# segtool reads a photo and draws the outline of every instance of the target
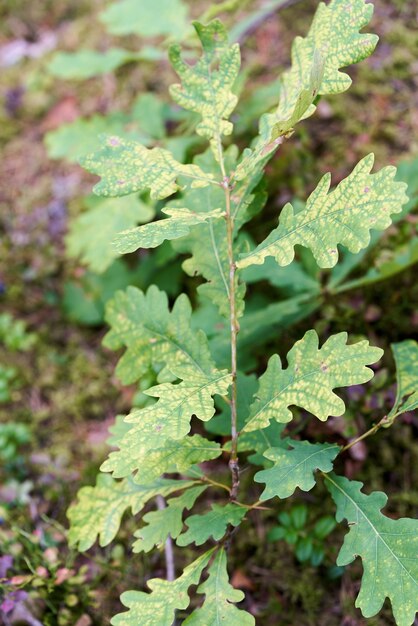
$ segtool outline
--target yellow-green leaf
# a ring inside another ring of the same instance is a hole
[[[85,551],[93,545],[97,537],[101,546],[106,546],[114,539],[119,528],[122,516],[127,509],[131,508],[134,515],[142,509],[148,500],[157,495],[165,496],[195,484],[194,481],[188,481],[161,479],[147,485],[139,485],[128,479],[121,481],[116,481],[108,475],[98,474],[96,486],[83,487],[78,493],[78,502],[70,507],[68,511],[68,517],[70,521],[69,541],[72,546],[78,546],[79,551]]]
[[[413,410],[418,407],[418,345],[417,341],[411,339],[401,342],[392,344],[391,346],[396,365],[397,385],[396,399],[393,408],[389,414],[389,417],[398,414]]]
[[[142,519],[146,524],[134,533],[136,540],[133,545],[133,552],[148,552],[155,546],[159,547],[165,542],[168,536],[174,539],[180,534],[183,526],[182,516],[185,509],[191,509],[197,499],[207,488],[207,486],[198,486],[187,489],[182,495],[168,499],[165,507],[156,511],[152,511],[144,515]]]
[[[286,423],[292,419],[292,413],[288,406],[295,405],[310,412],[323,422],[331,415],[336,416],[342,415],[345,409],[344,401],[333,392],[333,388],[365,383],[373,377],[373,371],[366,366],[378,361],[384,352],[380,348],[370,347],[368,341],[364,340],[347,346],[347,333],[343,332],[329,337],[320,349],[318,336],[314,330],[310,330],[292,348],[287,356],[288,368],[283,370],[279,355],[275,355],[270,358],[266,371],[260,378],[260,386],[250,410],[250,414],[242,432],[251,431],[267,427],[271,419],[275,419],[279,422]]]
[[[320,1],[310,29],[306,38],[296,37],[292,47],[292,65],[281,78],[279,91],[280,97],[277,109],[272,113],[265,114],[260,121],[260,133],[252,150],[247,150],[235,174],[237,181],[245,178],[259,164],[263,165],[281,143],[279,139],[293,129],[296,123],[312,114],[315,110],[314,102],[316,95],[338,94],[348,89],[352,82],[350,77],[339,69],[358,62],[367,57],[373,52],[378,40],[376,35],[358,33],[370,21],[373,11],[373,5],[361,0],[332,0],[327,6]]]
[[[209,512],[202,514],[193,515],[186,519],[187,530],[177,538],[177,545],[184,546],[194,543],[198,546],[203,544],[211,537],[216,541],[221,539],[225,533],[228,525],[238,526],[247,512],[246,508],[233,503],[229,503],[225,505],[212,504]]]
[[[225,549],[221,547],[218,551],[211,565],[208,570],[209,574],[207,580],[198,587],[197,593],[205,594],[205,600],[202,606],[194,611],[184,622],[184,626],[254,626],[255,622],[254,617],[248,613],[237,608],[234,603],[241,602],[244,598],[244,593],[240,590],[236,589],[230,585],[227,569],[227,561]]]
[[[151,368],[159,372],[159,381],[166,381],[185,377],[185,367],[198,374],[212,374],[216,369],[210,353],[207,340],[203,331],[196,331],[191,329],[191,306],[187,296],[183,294],[178,297],[171,311],[169,309],[167,295],[152,285],[145,294],[137,288],[130,287],[125,291],[118,292],[108,304],[106,311],[106,320],[112,328],[104,339],[104,346],[114,350],[126,347],[126,351],[119,362],[115,372],[125,385],[134,382]]]
[[[347,520],[350,529],[338,556],[337,564],[341,566],[347,565],[360,556],[363,564],[363,575],[360,591],[355,604],[367,618],[376,615],[381,609],[386,598],[390,599],[395,620],[398,626],[412,626],[418,609],[418,520],[409,518],[393,519],[381,513],[381,509],[386,505],[387,497],[383,492],[372,492],[369,496],[361,492],[363,484],[334,474],[327,474],[324,479],[337,507],[337,521]]]
[[[139,248],[154,248],[160,245],[166,240],[172,240],[177,239],[186,235],[190,232],[190,228],[203,223],[208,220],[217,219],[221,218],[224,214],[221,209],[216,209],[204,214],[193,213],[187,209],[166,209],[162,212],[169,216],[170,219],[160,220],[132,229],[125,230],[118,233],[113,242],[116,250],[120,254],[124,254],[133,252]]]
[[[262,264],[267,257],[273,256],[279,265],[284,266],[290,264],[294,258],[296,245],[301,245],[311,250],[319,266],[325,268],[333,267],[338,259],[338,245],[341,244],[355,254],[370,243],[370,229],[383,230],[391,224],[391,214],[400,212],[407,200],[405,183],[395,181],[396,168],[388,166],[374,174],[370,173],[374,160],[374,155],[370,154],[359,162],[351,174],[330,193],[331,174],[326,174],[309,197],[305,208],[297,213],[289,202],[282,210],[278,226],[254,251],[242,256],[237,266],[242,268],[255,264]]]
[[[149,149],[137,142],[124,139],[117,136],[109,136],[104,138],[103,147],[98,151],[84,157],[80,160],[81,165],[90,172],[99,175],[102,179],[93,189],[95,193],[106,197],[121,196],[140,191],[150,190],[151,198],[165,198],[178,190],[177,178],[181,176],[187,180],[192,187],[204,187],[214,182],[212,176],[203,172],[197,165],[184,165],[175,160],[170,151],[160,148]]]
[[[238,44],[229,45],[227,33],[220,20],[214,20],[206,26],[195,21],[194,26],[203,48],[203,55],[194,65],[190,65],[181,59],[181,47],[177,44],[171,46],[169,54],[171,62],[182,82],[171,87],[170,92],[174,100],[183,107],[199,114],[202,118],[196,129],[197,133],[211,141],[215,156],[219,158],[222,135],[229,135],[232,131],[232,124],[227,120],[237,104],[237,99],[232,90],[240,68],[240,53]]]
[[[112,618],[111,622],[112,626],[172,626],[177,609],[185,609],[189,606],[190,600],[188,592],[190,586],[198,584],[203,570],[207,565],[213,552],[211,549],[184,569],[182,576],[174,581],[168,581],[157,578],[146,581],[151,593],[129,591],[122,594],[121,601],[129,610]]]
[[[198,434],[175,440],[159,436],[158,430],[151,431],[144,425],[144,429],[136,432],[136,436],[130,435],[129,440],[133,454],[128,457],[126,448],[111,453],[106,461],[101,465],[101,471],[112,472],[115,478],[128,476],[134,472],[133,481],[140,485],[148,484],[166,473],[172,473],[183,472],[194,464],[214,459],[223,454],[219,443],[208,440]]]
[[[196,437],[183,440],[190,430],[190,421],[193,414],[204,421],[210,420],[215,411],[212,396],[216,394],[226,395],[231,381],[231,375],[226,370],[214,372],[212,376],[205,376],[194,373],[190,380],[183,381],[175,385],[167,383],[149,389],[144,393],[159,398],[158,403],[135,410],[125,418],[125,423],[132,426],[117,441],[118,451],[113,452],[101,468],[105,471],[114,471],[116,477],[126,476],[137,469],[140,482],[145,482],[145,474],[149,480],[150,467],[159,470],[154,458],[157,454],[157,461],[163,463],[162,457],[167,453],[166,445],[170,447],[173,463],[178,457],[180,445],[187,447],[190,443],[196,443]],[[194,448],[188,452],[192,455],[192,463],[203,459],[203,452]],[[210,443],[209,458],[218,456],[219,445]],[[179,446],[172,440],[180,440]],[[207,440],[198,440],[201,444]]]

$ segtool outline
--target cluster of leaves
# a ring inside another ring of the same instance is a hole
[[[345,405],[334,389],[369,382],[383,351],[364,340],[347,344],[347,333],[334,334],[321,343],[316,331],[309,331],[288,351],[286,367],[278,354],[272,356],[258,382],[251,371],[257,368],[251,355],[261,318],[245,312],[245,272],[255,271],[267,261],[278,267],[277,281],[309,282],[296,262],[294,273],[281,274],[294,260],[296,247],[307,248],[320,269],[337,267],[340,245],[352,256],[367,248],[373,231],[384,231],[407,203],[406,184],[397,180],[394,166],[372,173],[373,154],[361,159],[350,175],[330,191],[331,176],[325,175],[302,207],[288,203],[280,213],[278,226],[262,242],[255,245],[242,229],[262,209],[266,199],[262,181],[264,168],[298,123],[314,113],[319,97],[341,93],[350,87],[351,79],[341,69],[372,54],[377,37],[359,32],[369,22],[373,8],[362,0],[333,0],[327,5],[320,3],[308,36],[294,41],[291,68],[281,77],[278,107],[261,117],[259,134],[241,156],[234,145],[224,148],[225,137],[232,134],[231,114],[238,101],[235,90],[240,64],[239,45],[229,44],[227,33],[219,20],[194,26],[204,51],[194,66],[184,61],[178,44],[170,48],[170,58],[181,82],[170,89],[173,100],[200,118],[195,132],[210,144],[206,151],[184,165],[165,147],[148,147],[124,136],[108,135],[99,151],[82,158],[84,167],[102,178],[93,190],[103,198],[147,193],[156,202],[177,194],[163,208],[164,218],[123,230],[115,239],[114,248],[121,254],[155,247],[168,241],[187,258],[182,265],[187,275],[203,277],[197,295],[200,306],[194,312],[186,294],[179,295],[170,309],[166,294],[153,285],[145,292],[133,287],[117,293],[107,307],[106,318],[111,328],[104,341],[107,348],[124,350],[116,374],[125,385],[146,377],[158,383],[143,391],[150,399],[115,424],[111,443],[116,446],[102,466],[96,486],[81,489],[78,502],[69,509],[71,543],[86,551],[98,539],[103,547],[114,539],[126,510],[139,514],[154,497],[167,498],[166,506],[146,512],[135,535],[134,552],[146,552],[173,539],[178,546],[210,544],[175,580],[149,579],[150,593],[129,590],[120,597],[128,611],[115,616],[111,623],[120,626],[143,624],[171,625],[179,610],[186,624],[255,624],[253,615],[234,606],[244,598],[228,581],[226,554],[235,529],[251,520],[251,511],[266,500],[288,498],[297,490],[310,491],[321,475],[337,507],[337,522],[347,520],[350,526],[336,564],[343,566],[361,556],[364,572],[357,604],[367,618],[376,614],[389,597],[398,626],[412,626],[418,606],[417,521],[410,519],[392,520],[380,511],[387,502],[384,493],[363,494],[362,484],[332,473],[334,462],[342,450],[338,442],[315,443],[289,436],[285,430],[296,414],[289,407],[300,407],[321,421],[344,414]],[[399,386],[394,407],[372,430],[391,425],[400,414],[418,407],[418,344],[411,340],[393,346]],[[253,480],[264,485],[257,502],[248,504],[240,486],[239,462],[248,453],[250,461],[262,467]],[[215,481],[210,462],[225,454],[229,456],[231,486]],[[208,489],[227,492],[227,501],[217,498],[208,511],[197,499]],[[295,315],[296,303],[278,302],[276,320]],[[190,586],[205,600],[188,614]],[[230,442],[223,442],[229,424]]]
[[[278,540],[283,539],[290,545],[294,546],[295,555],[301,563],[308,562],[315,567],[321,564],[325,555],[325,548],[324,541],[334,529],[336,525],[335,518],[329,515],[322,516],[317,520],[313,526],[308,524],[309,510],[306,504],[302,504],[292,506],[289,512],[285,511],[279,513],[277,517],[279,524],[273,527],[268,534],[268,540],[273,542]]]
[[[66,240],[68,257],[78,259],[89,271],[65,283],[63,306],[69,318],[84,324],[99,324],[103,321],[105,306],[116,290],[134,284],[143,290],[154,284],[176,296],[182,289],[179,254],[181,250],[167,241],[159,254],[141,255],[141,269],[132,273],[123,261],[117,262],[118,248],[111,244],[118,232],[152,220],[161,207],[145,195],[138,197],[131,196],[117,201],[89,196],[81,200],[81,213],[70,220],[70,230]],[[379,243],[382,234],[374,231],[368,246],[358,254],[352,254],[341,245],[343,261],[325,276],[319,272],[315,261],[307,254],[290,266],[281,267],[268,258],[262,267],[252,266],[242,273],[248,285],[267,279],[273,288],[269,303],[274,304],[279,296],[286,301],[280,308],[273,306],[271,312],[278,322],[267,332],[273,332],[305,317],[321,307],[325,299],[330,296],[389,278],[418,262],[418,245],[416,236],[390,250],[382,250],[371,268],[362,276],[351,277],[363,260]],[[50,157],[76,161],[96,148],[98,134],[105,133],[136,140],[147,146],[156,143],[168,148],[178,161],[184,162],[199,145],[199,137],[192,132],[197,116],[191,111],[178,112],[151,93],[140,95],[129,112],[119,111],[82,118],[47,133],[45,143]],[[141,42],[150,37],[164,38],[163,45],[186,37],[193,47],[189,52],[192,59],[196,54],[195,39],[188,24],[188,9],[180,0],[174,5],[161,0],[151,7],[130,2],[116,2],[103,12],[100,18],[110,35],[138,35]],[[111,47],[105,54],[89,50],[55,54],[48,68],[57,77],[67,79],[81,79],[102,73],[113,72],[119,64],[137,60],[151,65],[161,59],[161,48],[146,46],[139,53]],[[274,105],[280,85],[274,84],[255,94],[255,103],[245,103],[246,108],[239,111],[238,126],[240,134],[249,131],[259,110],[264,111],[267,102]],[[418,169],[418,160],[401,162],[397,179],[408,181],[410,201],[401,214],[393,216],[393,221],[398,221],[417,204],[416,173]],[[230,39],[237,40],[267,13],[283,4],[283,0],[274,0],[265,8],[253,10],[241,24],[232,29]],[[222,11],[235,11],[241,3],[229,1],[206,11],[208,18]],[[168,136],[166,129],[180,122],[181,134]],[[169,280],[161,280],[162,268]],[[162,17],[156,25],[155,12]],[[233,91],[242,87],[236,84]]]

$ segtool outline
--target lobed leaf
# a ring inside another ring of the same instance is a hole
[[[155,148],[149,149],[137,142],[124,139],[117,136],[105,136],[102,149],[84,157],[80,160],[81,165],[90,172],[98,175],[103,179],[92,189],[96,194],[108,197],[121,196],[140,191],[150,190],[151,198],[165,198],[178,190],[177,178],[181,176],[191,182],[191,187],[204,187],[214,182],[212,176],[204,173],[197,165],[184,165],[175,160],[169,151],[161,148]]]
[[[204,25],[194,21],[194,27],[203,48],[203,54],[201,58],[195,65],[191,66],[181,59],[181,47],[177,44],[172,45],[169,52],[170,60],[182,82],[171,87],[170,92],[174,100],[185,109],[198,113],[202,118],[196,129],[197,133],[210,140],[216,157],[219,161],[221,154],[221,141],[222,135],[229,135],[232,131],[232,124],[227,120],[237,104],[237,99],[232,90],[240,68],[240,53],[238,44],[229,45],[227,32],[219,20],[213,20],[210,24]]]
[[[196,331],[191,329],[191,305],[186,295],[179,295],[170,313],[167,295],[152,285],[145,294],[139,289],[132,287],[117,293],[107,306],[106,319],[111,328],[104,341],[104,345],[113,351],[126,346],[126,352],[119,362],[115,372],[124,384],[133,383],[151,368],[159,372],[159,380],[172,380],[176,377],[184,378],[186,369],[193,373],[211,375],[216,369],[210,353],[206,337],[202,331]]]
[[[228,525],[236,526],[240,524],[247,511],[244,507],[233,503],[229,503],[225,505],[211,504],[212,510],[206,513],[193,515],[186,519],[186,524],[189,529],[177,538],[177,545],[184,546],[194,543],[198,546],[203,544],[211,537],[216,541],[220,540],[224,535]]]
[[[416,409],[418,406],[418,345],[417,341],[411,339],[402,342],[391,344],[391,346],[396,365],[397,385],[397,391],[394,406],[388,417]]]
[[[400,212],[403,205],[408,199],[405,193],[406,184],[394,180],[397,169],[391,166],[383,168],[375,174],[370,174],[375,155],[370,154],[359,162],[351,174],[329,193],[331,179],[330,174],[326,174],[308,199],[305,209],[296,214],[291,204],[286,204],[281,213],[278,227],[253,251],[243,256],[237,265],[242,268],[255,264],[262,264],[267,257],[273,256],[279,265],[284,266],[292,262],[295,254],[294,249],[295,245],[301,245],[311,250],[319,266],[323,268],[333,267],[338,259],[338,245],[342,244],[349,250],[355,253],[366,247],[370,241],[370,229],[383,230],[391,224],[390,214]]]
[[[124,254],[136,251],[139,248],[154,248],[160,245],[166,240],[172,240],[177,239],[186,235],[190,232],[191,227],[201,224],[207,220],[218,219],[225,216],[221,209],[217,209],[204,214],[193,213],[187,209],[182,209],[166,209],[162,211],[169,216],[169,219],[156,221],[133,229],[129,229],[118,233],[113,242],[116,249],[119,254]]]
[[[240,590],[236,589],[230,585],[227,569],[227,561],[225,549],[221,548],[217,553],[211,565],[208,570],[209,574],[208,579],[198,587],[197,593],[205,594],[205,600],[202,606],[194,611],[184,622],[184,626],[220,626],[224,625],[233,626],[254,626],[255,622],[254,617],[248,613],[239,609],[233,604],[244,600],[244,593]]]
[[[283,442],[283,447],[267,449],[262,455],[267,459],[274,462],[273,467],[259,472],[255,475],[254,480],[260,483],[265,483],[266,487],[261,496],[260,500],[266,500],[275,497],[286,498],[292,495],[297,487],[304,491],[310,491],[315,484],[314,472],[319,469],[323,472],[332,471],[333,461],[339,452],[340,448],[337,444],[319,443],[313,444],[307,441],[301,441],[286,439]],[[285,447],[291,445],[291,450]]]
[[[131,508],[134,515],[142,509],[148,500],[157,495],[165,496],[195,484],[194,481],[188,481],[161,479],[147,485],[137,485],[130,479],[115,481],[109,476],[99,474],[95,487],[88,486],[81,489],[78,494],[78,502],[70,507],[68,511],[68,517],[70,521],[70,529],[68,535],[70,545],[77,546],[80,551],[85,551],[91,547],[99,535],[99,542],[102,547],[108,545],[114,538],[118,531],[123,514],[127,509]]]
[[[414,622],[418,607],[418,520],[406,518],[394,520],[382,514],[381,509],[386,505],[387,497],[383,492],[374,492],[369,495],[362,493],[362,483],[328,473],[325,477],[326,485],[337,506],[337,521],[347,520],[350,528],[337,559],[337,564],[343,566],[352,562],[358,555],[362,558],[363,574],[360,592],[355,603],[365,617],[371,617],[377,614],[382,607],[386,598],[390,599],[397,626],[411,626]]]
[[[180,533],[183,526],[182,516],[185,509],[191,509],[197,499],[205,490],[208,486],[199,486],[187,489],[182,495],[169,499],[165,508],[156,511],[152,511],[143,516],[143,520],[147,525],[137,530],[133,535],[138,538],[133,545],[133,552],[148,552],[155,546],[160,547],[170,535],[174,540]]]
[[[191,564],[185,568],[183,574],[174,581],[167,581],[157,578],[152,579],[146,582],[152,593],[129,591],[122,594],[121,601],[129,610],[113,617],[110,623],[114,626],[136,626],[143,624],[149,626],[172,626],[177,609],[185,609],[189,606],[190,600],[188,592],[190,586],[198,584],[203,570],[207,565],[213,552],[212,549],[201,556]]]
[[[204,421],[210,420],[215,411],[212,396],[216,394],[226,394],[231,382],[231,375],[224,370],[215,373],[210,377],[196,375],[192,382],[184,381],[175,385],[167,383],[148,389],[145,394],[159,398],[158,402],[141,409],[136,409],[124,419],[124,423],[129,427],[122,433],[117,442],[118,451],[111,453],[109,459],[103,466],[111,471],[118,471],[119,476],[127,475],[132,471],[149,463],[149,452],[162,447],[167,439],[182,440],[190,432],[190,420],[193,415]]]
[[[296,37],[292,47],[292,65],[281,78],[279,91],[280,97],[276,111],[263,115],[260,121],[260,133],[252,150],[247,150],[235,174],[237,181],[246,178],[254,168],[265,163],[281,142],[280,138],[289,133],[298,122],[312,114],[315,110],[314,101],[317,95],[337,94],[347,90],[351,84],[351,78],[339,69],[360,61],[372,53],[379,38],[375,35],[358,33],[370,21],[374,7],[363,0],[332,0],[329,4],[319,3],[312,25],[306,38]]]
[[[318,335],[311,329],[292,347],[287,356],[288,367],[284,371],[278,354],[271,357],[265,372],[260,378],[260,384],[256,399],[252,405],[249,417],[242,432],[251,431],[267,427],[271,419],[287,424],[292,418],[292,413],[288,407],[292,405],[298,406],[313,414],[322,421],[326,421],[330,415],[338,416],[343,414],[345,407],[344,401],[333,392],[333,388],[365,383],[373,377],[373,371],[366,366],[378,361],[384,352],[379,348],[370,347],[366,340],[347,346],[347,333],[342,332],[328,338],[320,349]]]
[[[121,450],[111,453],[100,469],[104,472],[112,472],[115,478],[127,477],[134,472],[133,481],[138,484],[142,485],[150,483],[165,473],[172,473],[183,472],[194,464],[217,458],[223,453],[219,443],[210,441],[197,434],[176,440],[160,437],[156,428],[152,434],[148,432],[149,428],[145,426],[143,430],[136,432],[136,437],[130,436],[131,430],[127,434],[131,448],[127,446]],[[127,448],[132,450],[132,456],[126,456]]]

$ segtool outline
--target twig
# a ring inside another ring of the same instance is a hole
[[[340,453],[344,452],[354,446],[361,441],[374,434],[379,430],[384,427],[388,428],[392,425],[394,421],[401,413],[401,412],[390,415],[385,415],[383,418],[367,431],[360,436],[350,442],[345,446],[341,449]]]
[[[174,559],[173,544],[172,539],[169,534],[165,542],[164,550],[165,554],[166,570],[166,577],[167,581],[175,581],[175,564]],[[166,508],[166,504],[165,500],[161,495],[156,496],[157,509],[162,510]]]

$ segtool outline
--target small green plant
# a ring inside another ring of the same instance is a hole
[[[0,356],[1,360],[6,360],[9,353],[14,352],[22,352],[30,350],[38,339],[35,333],[29,333],[26,328],[26,324],[21,320],[15,320],[11,314],[7,313],[0,314],[0,346],[3,345],[6,350],[6,358],[2,355]],[[19,386],[19,373],[18,369],[12,365],[0,361],[0,404],[9,402],[12,398],[13,389]]]
[[[2,365],[0,362],[0,403],[5,403],[11,400],[11,396],[12,388],[16,381],[17,376],[17,372],[16,368],[8,366]]]
[[[7,313],[0,314],[0,341],[9,351],[27,351],[33,346],[36,341],[36,337],[35,333],[29,333],[26,328],[26,324],[21,320],[15,320],[11,314]]]
[[[284,511],[279,513],[277,517],[279,524],[273,527],[268,534],[268,540],[272,542],[283,539],[290,545],[294,546],[295,556],[302,563],[308,562],[315,567],[319,566],[323,561],[325,554],[325,550],[324,541],[334,529],[336,525],[335,519],[329,515],[319,517],[314,524],[309,523],[309,510],[306,504],[300,504],[292,507],[288,512]]]
[[[0,459],[4,462],[10,462],[16,460],[18,453],[20,447],[30,442],[30,429],[26,424],[20,423],[12,423],[0,424]]]
[[[197,558],[176,578],[170,570],[167,580],[155,578],[148,581],[149,592],[128,590],[120,598],[128,610],[112,618],[114,626],[171,626],[176,617],[188,626],[216,624],[254,625],[255,617],[235,604],[244,600],[243,593],[230,586],[227,570],[228,551],[238,530],[251,522],[254,509],[259,514],[267,500],[272,508],[299,489],[308,492],[322,479],[335,503],[337,523],[346,520],[350,526],[336,563],[344,567],[360,555],[364,571],[357,604],[366,618],[377,614],[388,597],[398,626],[412,626],[418,606],[417,520],[390,518],[381,512],[388,498],[382,492],[362,493],[362,484],[332,472],[340,454],[360,440],[392,425],[398,416],[418,406],[418,345],[412,340],[393,345],[399,383],[394,408],[363,435],[343,448],[335,442],[319,443],[297,438],[286,426],[297,417],[297,406],[321,421],[344,414],[345,404],[333,389],[369,382],[383,351],[362,340],[348,344],[346,332],[320,340],[315,330],[308,331],[288,352],[285,366],[278,354],[272,355],[258,382],[252,373],[259,365],[253,355],[261,317],[273,315],[272,309],[245,313],[245,271],[269,261],[280,267],[290,266],[300,246],[308,249],[319,268],[332,268],[338,263],[340,245],[354,255],[369,245],[371,229],[383,231],[407,201],[405,184],[395,180],[396,168],[388,166],[372,174],[374,155],[365,156],[331,192],[331,175],[326,173],[303,207],[287,204],[280,213],[278,225],[263,242],[253,245],[245,227],[267,202],[262,178],[265,167],[297,125],[314,113],[320,97],[345,92],[352,80],[339,70],[368,56],[373,52],[378,37],[358,32],[369,22],[373,8],[362,0],[333,0],[327,5],[320,3],[308,36],[296,39],[292,49],[292,64],[281,80],[278,106],[260,119],[260,133],[241,156],[236,145],[224,146],[234,127],[229,119],[237,103],[235,88],[240,66],[239,45],[231,45],[220,21],[194,25],[204,52],[194,65],[184,62],[179,44],[171,46],[169,57],[182,83],[172,86],[171,95],[177,103],[200,117],[195,131],[209,143],[209,149],[188,164],[180,163],[165,147],[148,148],[132,140],[116,136],[107,137],[101,150],[82,159],[85,167],[102,178],[94,190],[104,198],[149,192],[152,199],[161,200],[177,194],[162,210],[167,217],[119,233],[114,244],[120,255],[159,246],[167,240],[174,241],[178,251],[189,256],[182,265],[188,275],[204,277],[197,291],[195,312],[186,294],[181,294],[170,308],[167,295],[152,285],[146,293],[133,287],[116,294],[107,307],[106,317],[111,329],[104,342],[109,349],[125,349],[116,373],[125,385],[155,376],[157,384],[143,391],[151,401],[133,411],[112,430],[112,441],[117,447],[105,461],[95,487],[84,487],[69,512],[71,543],[86,551],[97,541],[104,547],[114,539],[125,510],[138,515],[155,496],[161,506],[144,514],[134,537],[133,552],[146,552],[175,540],[178,547],[196,545]],[[255,473],[251,490],[243,490],[240,468],[247,455],[249,461],[265,467]],[[299,556],[315,552],[315,537],[299,546]],[[330,527],[327,517],[315,532],[318,541]],[[227,466],[231,480],[223,481],[222,463]],[[190,598],[188,589],[197,585],[196,597]],[[301,525],[301,509],[293,515]],[[278,307],[276,316],[286,314]]]

